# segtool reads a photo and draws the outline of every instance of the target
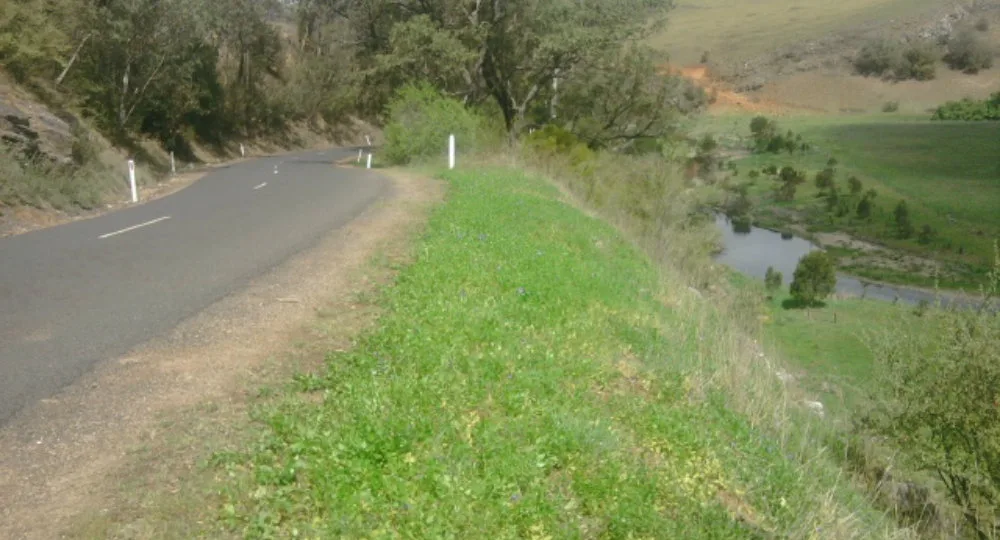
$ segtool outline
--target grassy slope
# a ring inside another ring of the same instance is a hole
[[[734,61],[749,58],[772,51],[777,48],[830,33],[850,29],[871,20],[886,20],[940,4],[939,0],[845,0],[834,2],[823,0],[681,0],[671,13],[669,26],[651,40],[652,45],[669,53],[675,64],[691,64],[699,61],[704,51],[709,51],[713,58],[722,61]]]
[[[257,415],[265,427],[262,441],[248,453],[218,456],[232,478],[226,509],[229,526],[249,537],[307,534],[386,537],[537,538],[610,537],[706,538],[759,536],[770,530],[783,537],[873,537],[885,524],[860,495],[838,481],[835,469],[822,458],[798,462],[795,451],[770,439],[725,405],[725,396],[698,383],[697,369],[718,360],[711,356],[732,332],[731,323],[700,302],[699,311],[681,314],[677,298],[695,298],[686,291],[663,291],[657,270],[609,226],[559,202],[556,190],[540,180],[506,169],[450,173],[450,200],[433,217],[414,262],[382,296],[386,312],[379,329],[362,340],[352,352],[330,354],[326,374],[300,378],[299,389]]]
[[[739,165],[744,172],[767,164],[790,165],[810,171],[809,182],[799,187],[794,203],[769,202],[773,182],[760,178],[752,190],[764,207],[791,207],[804,210],[812,227],[818,230],[846,230],[913,253],[965,264],[967,268],[950,284],[968,286],[979,283],[992,258],[994,239],[1000,235],[1000,165],[997,142],[1000,138],[1000,123],[956,123],[930,122],[924,118],[892,115],[810,116],[781,118],[779,127],[800,133],[817,148],[806,155],[756,155],[740,160]],[[822,201],[816,201],[817,190],[812,181],[814,173],[823,168],[831,155],[838,160],[838,185],[845,192],[848,176],[857,175],[867,189],[874,188],[879,194],[876,201],[879,212],[871,223],[843,219],[830,226]],[[906,199],[916,229],[928,224],[937,232],[937,239],[929,245],[895,238],[891,222],[892,210],[900,199]],[[707,117],[700,129],[722,135],[732,141],[749,135],[749,116]],[[885,274],[884,277],[926,285],[932,281],[911,276]]]

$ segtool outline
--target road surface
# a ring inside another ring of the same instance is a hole
[[[369,171],[334,166],[332,161],[352,155],[356,150],[342,149],[298,153],[243,162],[211,172],[193,185],[173,195],[102,216],[0,239],[0,427],[21,409],[58,392],[101,361],[123,355],[132,348],[159,335],[319,240],[324,234],[349,222],[389,190],[389,181]]]

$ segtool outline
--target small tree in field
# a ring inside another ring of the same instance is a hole
[[[783,278],[782,273],[769,266],[765,275],[765,286],[770,297],[782,286]]]
[[[800,259],[793,276],[793,280],[790,286],[791,295],[798,302],[807,306],[816,304],[826,298],[834,291],[836,280],[834,262],[828,254],[822,251],[817,250],[811,252]]]
[[[863,185],[861,181],[855,176],[851,176],[848,180],[849,189],[852,196],[855,196],[861,193],[863,189]]]

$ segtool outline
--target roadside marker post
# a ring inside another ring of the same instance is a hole
[[[176,175],[176,169],[174,153],[172,150],[170,153],[171,171],[171,175]]]
[[[138,203],[138,196],[136,183],[135,168],[135,164],[134,160],[130,159],[128,161],[128,173],[131,192],[132,203]]]
[[[241,142],[240,147],[240,149],[241,157],[245,157],[245,148],[243,144]]]
[[[363,156],[363,150],[361,149],[359,149],[357,158],[356,163],[360,164]]]
[[[371,169],[372,167],[372,161],[373,157],[371,152],[367,156],[367,169]]]
[[[454,169],[456,164],[456,142],[455,135],[453,134],[449,136],[449,169]]]

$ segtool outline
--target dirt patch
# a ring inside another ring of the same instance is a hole
[[[317,368],[326,350],[350,347],[350,338],[372,321],[375,312],[359,299],[359,293],[372,292],[389,272],[387,263],[405,257],[411,233],[419,228],[432,204],[443,196],[440,183],[398,172],[388,171],[394,182],[393,192],[347,226],[333,232],[316,247],[297,256],[252,283],[247,289],[228,297],[182,323],[169,335],[140,347],[122,358],[108,361],[54,397],[28,408],[0,431],[0,528],[9,538],[105,537],[194,537],[214,515],[215,507],[205,506],[211,495],[199,491],[198,477],[209,473],[197,466],[215,451],[224,448],[247,430],[246,407],[260,384],[282,384],[293,370]]]
[[[701,64],[677,68],[668,64],[659,67],[660,73],[678,75],[686,78],[705,90],[712,100],[709,106],[709,112],[715,114],[738,112],[745,112],[763,114],[773,116],[780,116],[797,112],[819,112],[809,107],[792,105],[751,95],[740,93],[732,90],[728,84],[715,78],[709,66]]]

